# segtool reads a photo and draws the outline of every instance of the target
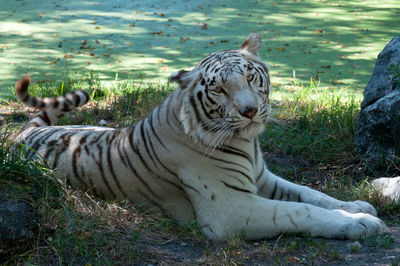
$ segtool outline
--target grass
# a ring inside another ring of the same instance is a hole
[[[1,132],[0,151],[0,187],[10,187],[17,198],[23,193],[39,211],[40,222],[38,237],[31,246],[25,247],[16,255],[6,260],[5,264],[130,264],[142,261],[153,264],[165,260],[171,264],[181,263],[183,259],[174,253],[184,246],[189,253],[183,256],[189,261],[195,262],[194,257],[203,254],[200,262],[215,264],[241,264],[257,258],[277,264],[299,263],[310,264],[320,261],[340,260],[341,256],[337,250],[332,248],[323,240],[287,235],[263,242],[247,243],[240,234],[220,243],[208,241],[201,233],[195,222],[179,227],[173,222],[157,215],[138,212],[135,206],[127,202],[111,202],[100,200],[85,192],[69,188],[55,176],[52,170],[41,164],[16,155],[10,148],[12,137],[24,121],[28,119],[26,112],[21,110],[21,105],[14,102],[16,98],[10,97],[1,107],[6,109],[3,122],[6,131]],[[294,84],[278,88],[282,93],[272,101],[274,116],[266,131],[260,138],[264,150],[298,161],[300,166],[296,171],[279,161],[271,165],[272,169],[287,178],[315,187],[339,198],[349,200],[362,199],[374,203],[380,215],[385,215],[394,224],[398,218],[400,205],[383,199],[369,184],[368,177],[352,170],[365,167],[352,149],[352,139],[359,111],[360,99],[354,94],[325,92],[312,82],[307,87]],[[122,81],[115,80],[110,87],[103,88],[93,72],[82,76],[72,75],[57,84],[42,83],[32,86],[32,94],[43,96],[57,96],[76,89],[84,89],[92,95],[93,99],[87,106],[62,118],[59,124],[105,124],[114,127],[123,127],[141,119],[167,96],[174,89],[168,85],[153,85],[136,83],[132,80]],[[389,237],[364,241],[374,248],[389,248],[392,242]]]
[[[310,85],[305,87],[297,87],[290,92],[283,95],[280,100],[273,104],[273,108],[275,117],[280,123],[270,123],[261,138],[261,145],[266,150],[276,150],[282,153],[295,155],[311,161],[325,163],[350,159],[355,157],[352,144],[355,129],[359,112],[360,101],[356,99],[354,95],[349,94],[344,91],[338,92],[329,92],[323,91],[321,92],[311,79]]]

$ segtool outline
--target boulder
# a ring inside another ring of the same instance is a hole
[[[372,183],[375,189],[381,191],[382,195],[389,198],[394,201],[399,201],[400,199],[400,177],[387,178],[383,177],[375,180]]]
[[[6,260],[8,256],[31,246],[37,231],[37,218],[35,214],[35,211],[29,203],[22,201],[9,200],[5,199],[0,199],[0,262]]]
[[[372,76],[367,85],[364,91],[364,98],[361,105],[360,117],[356,128],[355,135],[354,144],[356,152],[364,159],[368,161],[381,162],[388,159],[392,160],[395,155],[400,153],[400,72],[399,68],[400,64],[400,35],[390,41],[378,56]]]

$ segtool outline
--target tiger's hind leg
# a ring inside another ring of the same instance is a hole
[[[265,167],[264,168],[263,173],[257,181],[258,195],[262,196],[269,199],[300,202],[311,204],[320,207],[331,210],[337,209],[346,211],[350,213],[367,213],[376,216],[377,213],[374,207],[369,203],[362,201],[347,202],[336,199],[318,191],[312,189],[305,186],[298,185],[283,179],[275,175]]]

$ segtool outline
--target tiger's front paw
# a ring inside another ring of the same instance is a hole
[[[357,213],[353,214],[347,213],[341,210],[336,210],[344,215],[344,219],[338,223],[334,230],[333,235],[335,238],[344,239],[357,239],[363,237],[367,237],[369,236],[383,233],[386,229],[384,222],[380,220],[380,219],[369,214],[361,213]]]
[[[370,214],[374,216],[377,216],[377,212],[375,208],[369,203],[364,201],[360,201],[359,200],[351,202],[346,202],[341,209],[351,213],[366,213]]]
[[[358,239],[362,237],[367,237],[369,236],[383,233],[385,231],[386,227],[383,221],[378,218],[366,213],[350,213],[343,210],[333,210],[330,214],[325,215],[323,226],[319,227],[313,227],[310,235],[317,236],[321,236],[329,238],[346,239]]]

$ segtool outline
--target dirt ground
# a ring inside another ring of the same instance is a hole
[[[190,239],[160,239],[158,236],[155,241],[148,237],[144,237],[139,239],[136,246],[138,255],[135,265],[212,265],[217,264],[248,265],[325,265],[328,263],[331,265],[399,265],[400,261],[400,226],[389,226],[387,233],[383,238],[362,240],[358,241],[342,240],[330,240],[305,237],[298,237],[288,236],[280,238],[262,241],[248,242],[243,242],[237,247],[227,251],[226,243],[212,243],[207,246],[203,243],[199,243]],[[392,239],[386,247],[385,239]],[[354,248],[355,245],[360,248]]]

